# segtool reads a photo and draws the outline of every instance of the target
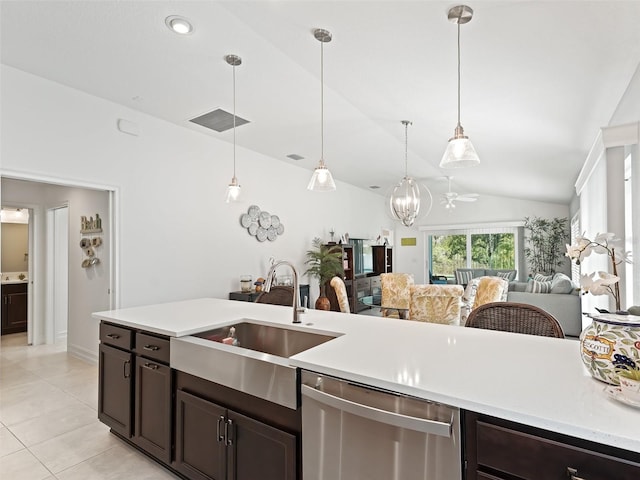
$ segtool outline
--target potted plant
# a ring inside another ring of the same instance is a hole
[[[545,275],[552,275],[556,272],[556,267],[563,265],[564,258],[563,251],[565,244],[569,237],[568,224],[568,218],[562,218],[546,219],[538,217],[525,217],[524,227],[529,233],[526,237],[526,245],[524,251],[531,273],[539,273]]]
[[[314,238],[312,243],[314,248],[306,252],[306,259],[305,263],[309,267],[304,273],[318,279],[320,290],[320,297],[315,301],[315,309],[330,310],[330,301],[326,296],[326,283],[334,276],[343,274],[342,253],[340,249],[335,246],[329,245],[324,245],[320,238]]]

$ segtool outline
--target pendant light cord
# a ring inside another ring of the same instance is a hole
[[[237,66],[233,65],[233,174],[234,180],[236,177],[236,79],[235,72]]]
[[[458,115],[458,126],[460,126],[460,113],[461,93],[460,95],[461,87],[460,88],[461,80],[461,69],[460,40],[460,17],[457,24],[457,44],[458,54],[457,58],[458,66],[457,64],[458,86],[458,107],[457,111]]]
[[[323,50],[324,42],[320,40],[321,48],[321,156],[320,160],[322,165],[324,165],[324,112],[323,114],[324,106],[324,91],[323,93],[324,87],[324,69]]]
[[[405,128],[405,178],[408,177],[408,126],[409,122],[404,122]]]

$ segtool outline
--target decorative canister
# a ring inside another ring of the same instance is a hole
[[[593,322],[581,332],[580,339],[580,350],[582,360],[593,377],[599,380],[610,384],[619,385],[616,369],[624,368],[633,369],[640,369],[640,316],[632,315],[601,314],[591,316]]]

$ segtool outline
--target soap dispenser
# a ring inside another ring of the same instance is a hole
[[[235,327],[231,326],[229,330],[229,336],[232,340],[231,344],[234,346],[239,346],[239,342],[236,336],[236,331]]]

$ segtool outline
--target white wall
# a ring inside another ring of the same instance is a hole
[[[640,118],[640,64],[639,64],[628,86],[615,111],[608,125],[609,126],[623,125],[634,122],[638,122]]]
[[[384,197],[337,181],[338,190],[327,195],[305,190],[311,172],[241,148],[237,150],[237,174],[243,190],[243,203],[224,204],[224,194],[232,172],[232,145],[210,136],[171,124],[119,105],[3,65],[0,71],[2,105],[1,116],[2,139],[0,150],[3,171],[47,176],[118,187],[119,244],[120,306],[124,307],[206,296],[227,298],[228,292],[239,288],[239,275],[248,273],[256,277],[265,275],[269,257],[291,260],[302,272],[305,252],[316,235],[328,240],[330,229],[356,237],[376,237],[382,227],[391,228],[391,222],[383,212]],[[285,227],[285,233],[274,242],[260,243],[240,226],[239,219],[251,204],[278,215]],[[139,136],[126,135],[116,129],[119,117],[138,124]],[[317,288],[312,284],[312,297],[317,296]],[[92,344],[86,334],[82,344]]]
[[[640,187],[640,144],[626,146],[624,155],[631,154],[632,159],[631,172],[631,179],[633,191],[632,209],[631,213],[632,221],[632,232],[625,232],[626,236],[632,238],[632,245],[631,249],[634,260],[634,265],[626,270],[631,273],[626,276],[625,282],[632,282],[632,298],[626,298],[626,307],[640,304],[640,268],[638,267],[640,256]],[[610,127],[632,123],[640,121],[640,64],[639,64],[609,123]]]
[[[489,227],[492,223],[509,222],[523,222],[525,217],[537,216],[542,218],[569,217],[569,205],[540,202],[504,197],[482,195],[474,203],[459,203],[454,210],[447,210],[436,201],[430,213],[416,226],[410,228],[398,226],[395,230],[395,238],[394,259],[396,271],[413,273],[417,283],[427,283],[425,272],[425,259],[426,249],[424,233],[419,231],[419,227],[435,225],[440,226],[452,225],[463,229],[465,225],[474,224],[485,224]],[[417,246],[400,246],[402,237],[415,237],[417,241]]]

